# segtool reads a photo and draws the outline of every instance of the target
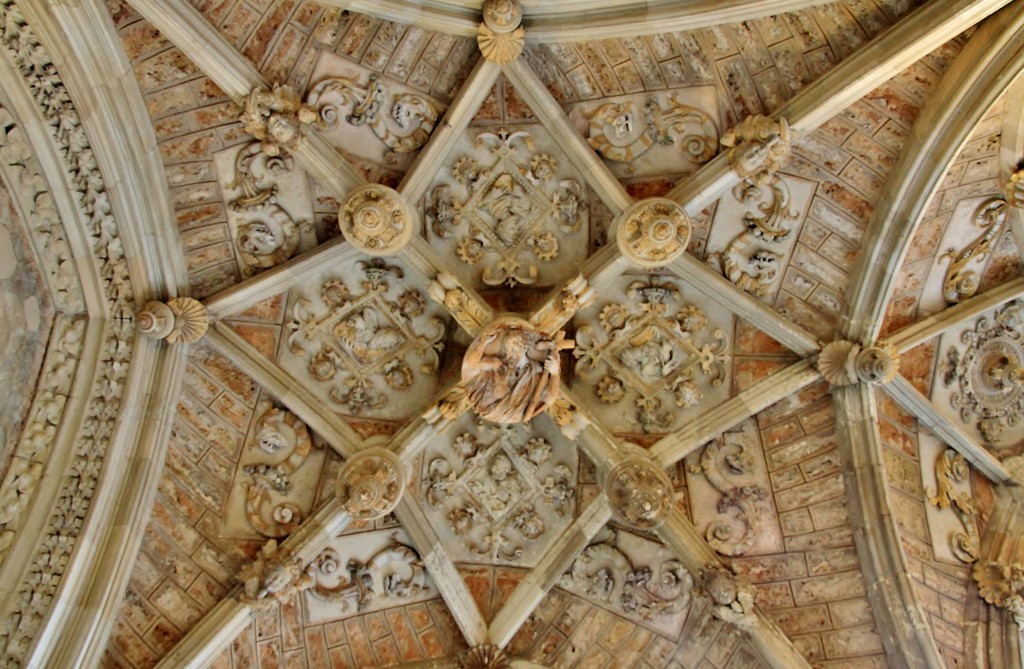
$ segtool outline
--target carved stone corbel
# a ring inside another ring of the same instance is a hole
[[[685,252],[690,236],[691,228],[687,215],[681,206],[673,201],[665,198],[649,198],[635,203],[623,212],[617,222],[615,235],[618,247],[623,256],[632,263],[643,268],[658,268],[664,266]]]
[[[284,602],[313,585],[314,579],[308,572],[308,566],[302,564],[301,560],[294,558],[288,549],[280,547],[275,539],[271,539],[261,549],[255,560],[242,568],[237,577],[242,586],[242,591],[239,595],[239,600],[256,608],[264,608],[272,606],[274,602]]]
[[[635,529],[650,530],[663,523],[674,503],[672,483],[662,467],[644,456],[637,456],[625,460],[612,469],[605,482],[605,489],[614,515],[618,520]]]
[[[488,644],[475,647],[469,650],[459,659],[458,666],[459,669],[509,669],[511,666],[509,658],[502,649],[493,645]]]
[[[139,332],[154,339],[164,339],[171,343],[191,344],[202,338],[208,330],[209,324],[207,309],[202,303],[192,298],[180,297],[165,302],[148,301],[136,317]]]
[[[761,115],[754,115],[746,118],[739,124],[725,133],[720,140],[721,145],[729,148],[728,157],[730,166],[741,178],[746,179],[758,186],[765,186],[782,164],[789,152],[791,144],[791,135],[788,122],[784,119],[775,120]]]
[[[282,148],[291,150],[302,140],[307,126],[317,120],[317,114],[314,109],[303,104],[299,95],[290,86],[277,84],[270,90],[258,86],[251,92],[246,100],[244,110],[240,117],[246,131],[263,143],[262,150],[269,155],[279,155]]]
[[[398,456],[392,451],[379,447],[372,447],[363,450],[347,460],[339,472],[336,487],[337,495],[343,507],[355,520],[370,520],[382,518],[396,508],[405,489],[407,477],[404,466]]]
[[[817,367],[822,376],[832,385],[849,385],[860,382],[885,384],[891,382],[899,371],[899,353],[893,344],[881,343],[868,347],[862,347],[857,343],[844,340],[837,340],[826,345],[818,356]]]
[[[339,214],[339,226],[346,240],[361,251],[369,255],[378,256],[392,255],[400,251],[411,239],[415,220],[414,213],[399,193],[388,187],[377,184],[371,184],[352,190],[342,204]]]
[[[700,591],[710,600],[712,613],[716,618],[748,630],[755,626],[758,621],[754,606],[754,598],[751,586],[745,581],[739,578],[729,569],[721,565],[709,565],[700,571],[699,582]]]
[[[522,13],[518,0],[485,0],[483,7],[483,22],[479,25],[477,39],[479,48],[484,58],[498,64],[506,64],[517,59],[522,52],[525,41],[525,31],[521,25]]]

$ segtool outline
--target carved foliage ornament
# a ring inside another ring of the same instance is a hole
[[[994,318],[982,317],[976,322],[975,327],[962,333],[963,352],[954,346],[948,349],[943,381],[946,386],[955,386],[956,390],[951,397],[951,404],[959,410],[961,419],[966,422],[976,419],[976,426],[986,441],[993,442],[1000,440],[1007,429],[1018,425],[1024,412],[1024,386],[1021,379],[1024,360],[1024,303],[1016,299],[995,312]]]
[[[425,316],[425,298],[419,291],[412,289],[401,291],[390,284],[393,279],[401,279],[405,273],[399,267],[387,264],[381,258],[357,262],[364,276],[361,293],[353,293],[346,282],[340,279],[331,279],[321,283],[319,299],[299,298],[294,305],[288,341],[289,351],[304,358],[307,371],[317,381],[333,384],[328,397],[352,413],[361,414],[384,407],[393,391],[405,390],[413,385],[416,373],[431,374],[438,368],[438,352],[443,348],[444,325],[440,319]],[[420,365],[413,367],[413,359],[419,359]]]
[[[424,496],[436,516],[458,537],[471,558],[503,563],[520,561],[533,546],[555,533],[572,518],[575,497],[576,463],[565,452],[525,426],[516,425],[498,426],[479,420],[474,429],[462,433],[443,446],[439,443],[431,447],[423,476]]]
[[[206,334],[209,324],[207,310],[202,303],[192,298],[181,297],[172,299],[165,303],[157,301],[147,302],[137,317],[137,323],[140,332],[155,339],[164,339],[171,343],[191,344],[196,342]]]
[[[627,292],[634,310],[616,302],[602,307],[599,313],[600,330],[588,324],[577,331],[576,372],[584,379],[594,378],[600,370],[605,372],[594,387],[598,398],[602,403],[617,404],[631,395],[635,409],[626,413],[627,419],[646,433],[669,429],[676,420],[676,413],[663,409],[663,396],[670,395],[678,407],[686,408],[696,405],[704,395],[695,377],[699,373],[709,377],[712,385],[720,385],[724,379],[726,336],[723,330],[713,330],[714,343],[700,343],[700,336],[706,332],[708,324],[704,312],[693,305],[679,304],[680,292],[676,285],[666,280],[652,279],[630,283]]]
[[[482,419],[497,423],[525,423],[551,406],[557,397],[561,370],[560,352],[574,347],[574,341],[565,339],[563,330],[552,337],[534,328],[531,323],[515,316],[502,316],[483,329],[468,348],[462,363],[462,379],[469,404]]]
[[[558,160],[546,153],[533,153],[534,140],[532,135],[524,131],[510,131],[503,128],[497,134],[486,132],[477,135],[476,149],[489,151],[492,161],[487,165],[479,165],[474,157],[459,157],[450,170],[457,185],[437,185],[430,193],[426,211],[428,227],[439,238],[457,237],[456,254],[462,262],[470,265],[483,264],[482,281],[488,285],[536,283],[540,271],[535,263],[552,261],[559,256],[559,239],[556,233],[577,233],[586,219],[583,191],[574,179],[557,179]]]
[[[980,277],[977,271],[968,267],[990,254],[993,245],[999,238],[1005,226],[1006,216],[1006,201],[1001,198],[989,198],[978,205],[973,214],[973,222],[984,232],[958,253],[953,247],[941,256],[940,260],[949,260],[949,266],[946,271],[943,286],[943,296],[948,304],[955,304],[974,295],[980,286]]]
[[[630,262],[645,268],[655,268],[662,267],[685,252],[690,236],[690,223],[682,207],[673,201],[663,198],[652,198],[637,202],[625,210],[616,223],[616,240],[620,251]]]
[[[560,580],[559,585],[565,589],[606,604],[618,611],[646,622],[659,622],[670,616],[685,611],[689,603],[694,582],[679,560],[668,559],[656,567],[634,563],[618,546],[618,534],[609,530],[601,539],[583,550]]]
[[[349,125],[356,127],[367,126],[392,154],[406,154],[416,151],[427,142],[439,116],[438,108],[427,98],[411,93],[393,93],[389,95],[385,85],[377,75],[371,73],[365,83],[351,77],[330,77],[322,80],[313,86],[307,97],[308,108],[317,110],[312,120],[318,119],[319,128],[330,129],[336,127],[343,117]]]
[[[337,495],[346,511],[356,520],[370,520],[384,517],[396,507],[405,489],[406,481],[405,469],[401,461],[395,453],[384,448],[372,447],[361,451],[347,460],[339,472],[336,487]]]
[[[657,527],[664,521],[674,504],[673,491],[671,481],[660,466],[646,458],[637,457],[625,461],[616,466],[608,475],[605,486],[612,510],[617,519],[633,528],[647,530]]]
[[[929,503],[941,509],[947,509],[952,507],[965,531],[950,534],[950,544],[953,554],[964,563],[972,563],[978,561],[980,540],[976,511],[971,496],[954,488],[954,483],[961,483],[969,480],[970,468],[964,456],[952,449],[946,449],[936,460],[936,493],[928,496]]]
[[[500,64],[507,64],[517,59],[521,53],[525,42],[525,30],[521,27],[522,13],[518,0],[485,0],[483,7],[483,21],[478,28],[478,46],[485,59]]]
[[[671,146],[677,143],[692,162],[702,164],[714,157],[717,148],[718,130],[711,118],[699,109],[681,102],[674,94],[663,107],[659,96],[648,96],[641,115],[633,101],[629,100],[605,103],[584,114],[588,122],[588,143],[605,158],[615,162],[628,164],[655,146]]]
[[[300,97],[290,86],[277,84],[271,90],[261,87],[256,87],[247,98],[243,112],[240,118],[245,130],[257,139],[263,142],[262,150],[269,155],[278,155],[282,149],[294,149],[302,139],[307,125],[316,120],[316,112],[311,108],[302,104]]]
[[[699,580],[701,592],[710,600],[712,613],[715,617],[744,629],[749,629],[757,625],[757,617],[754,608],[754,598],[751,586],[723,565],[707,565],[701,572]]]
[[[411,238],[415,224],[414,212],[407,205],[401,195],[392,189],[381,185],[371,184],[352,190],[341,206],[339,214],[339,225],[344,236],[352,245],[365,253],[376,256],[393,255],[402,249]]]
[[[761,115],[747,116],[740,124],[725,133],[721,138],[721,144],[729,149],[727,155],[731,167],[742,178],[759,187],[765,186],[782,164],[789,152],[791,141],[791,135],[788,122],[784,119],[775,120]]]
[[[254,561],[246,565],[239,571],[238,580],[243,587],[239,597],[241,601],[257,608],[272,606],[276,602],[284,602],[311,586],[314,581],[310,573],[311,567],[304,566],[299,558],[293,556],[290,550],[279,546],[275,539],[267,541]]]
[[[353,613],[364,610],[375,602],[387,602],[395,605],[419,595],[428,589],[427,577],[422,560],[415,550],[399,541],[396,534],[392,534],[387,545],[368,560],[349,559],[344,565],[339,551],[332,547],[326,548],[310,565],[310,574],[312,578],[310,593],[315,598],[337,604],[342,612]]]

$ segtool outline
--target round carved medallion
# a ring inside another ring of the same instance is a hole
[[[631,262],[641,267],[652,268],[662,267],[682,254],[686,249],[689,240],[691,227],[687,215],[680,205],[671,200],[663,198],[650,198],[636,203],[625,210],[618,220],[616,228],[616,240],[621,253]]]
[[[206,307],[200,302],[190,297],[177,297],[166,302],[148,301],[136,317],[139,332],[155,339],[164,339],[170,343],[181,343],[188,344],[195,343],[205,335],[209,327],[209,321]]]
[[[485,0],[483,7],[483,21],[492,30],[499,33],[509,32],[518,27],[522,19],[522,10],[517,0]]]
[[[344,236],[353,246],[370,255],[382,256],[396,254],[411,238],[414,225],[414,214],[396,190],[377,184],[371,184],[353,190],[344,201],[339,212],[339,225]]]
[[[354,519],[365,520],[381,518],[392,511],[397,505],[404,491],[406,479],[404,467],[398,456],[386,448],[372,447],[361,451],[345,462],[339,473],[336,486],[337,496],[346,510]]]
[[[673,494],[671,481],[661,467],[645,458],[633,458],[620,463],[607,475],[606,490],[613,513],[618,520],[637,529],[647,530],[656,527],[662,523],[673,505]]]
[[[854,363],[857,377],[863,382],[872,383],[888,383],[894,379],[898,372],[899,364],[899,354],[895,347],[890,344],[881,344],[864,348],[856,356]]]
[[[573,347],[573,342],[564,339],[562,331],[553,337],[538,330],[529,322],[516,316],[505,315],[498,318],[482,330],[468,348],[462,364],[462,380],[466,389],[466,399],[478,415],[488,421],[507,424],[527,422],[552,405],[557,397],[560,377],[560,350]]]

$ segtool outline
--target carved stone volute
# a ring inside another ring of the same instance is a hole
[[[275,601],[283,602],[313,585],[313,579],[307,572],[306,566],[287,549],[279,546],[277,540],[271,539],[262,548],[254,561],[246,565],[239,571],[238,578],[243,590],[239,595],[239,600],[257,608],[270,607]]]
[[[739,578],[730,569],[714,563],[701,570],[699,581],[700,590],[710,601],[712,613],[717,618],[745,629],[749,629],[758,623],[754,607],[753,591],[749,583]]]
[[[499,647],[487,644],[475,647],[466,652],[459,660],[458,665],[459,669],[508,669],[511,665],[508,656]]]
[[[344,236],[350,243],[361,251],[370,255],[379,256],[393,255],[402,249],[410,240],[413,233],[415,214],[398,192],[380,184],[371,184],[353,190],[346,198],[340,209],[339,225]]]
[[[246,131],[263,143],[263,150],[270,155],[279,155],[281,148],[293,149],[302,139],[307,125],[317,120],[317,114],[315,110],[303,104],[300,97],[289,85],[275,85],[271,91],[259,86],[251,92],[246,101],[244,110],[240,117]]]
[[[391,512],[397,505],[405,489],[407,477],[402,462],[394,452],[380,447],[370,447],[361,451],[346,461],[339,473],[336,485],[337,496],[348,513],[356,520],[368,520],[381,518]]]
[[[642,530],[648,530],[659,526],[666,518],[674,503],[672,483],[663,469],[655,462],[644,456],[637,456],[620,463],[608,474],[605,484],[606,493],[609,499],[613,513],[619,521],[631,527]]]
[[[193,298],[181,297],[172,299],[167,302],[151,301],[147,302],[137,316],[136,321],[140,332],[155,339],[164,339],[171,343],[193,344],[204,336],[209,326],[208,314],[204,305]]]
[[[1024,208],[1024,169],[1019,169],[1011,175],[1004,187],[1004,193],[1006,201],[1010,206],[1019,209]]]
[[[832,385],[850,385],[858,382],[886,384],[893,380],[898,372],[899,364],[899,353],[892,344],[877,344],[866,348],[854,342],[843,340],[837,340],[826,345],[818,355],[817,366],[824,379]]]
[[[728,157],[730,165],[739,176],[761,186],[766,184],[780,167],[789,152],[791,141],[791,135],[788,123],[785,119],[776,120],[760,115],[748,117],[721,137],[720,144],[729,148]]]
[[[673,201],[665,198],[650,198],[636,203],[626,209],[617,221],[615,235],[619,250],[631,263],[646,268],[655,268],[662,267],[685,252],[689,240],[691,228],[687,215],[680,205]]]
[[[525,41],[525,30],[521,27],[522,13],[518,0],[485,0],[483,7],[483,20],[478,29],[478,45],[482,54],[486,59],[499,64],[504,64],[514,61],[521,54]]]

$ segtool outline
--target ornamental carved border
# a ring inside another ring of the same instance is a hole
[[[100,367],[85,407],[83,428],[75,444],[70,466],[62,475],[52,512],[40,532],[40,539],[28,572],[13,595],[14,604],[10,615],[0,628],[0,663],[21,664],[49,611],[76,546],[93,498],[104,459],[114,433],[134,347],[134,298],[123,247],[107,193],[107,187],[79,114],[52,58],[28,25],[15,0],[0,0],[0,38],[5,56],[23,74],[28,91],[38,106],[39,114],[61,158],[90,245],[107,307],[112,316],[99,350]]]

